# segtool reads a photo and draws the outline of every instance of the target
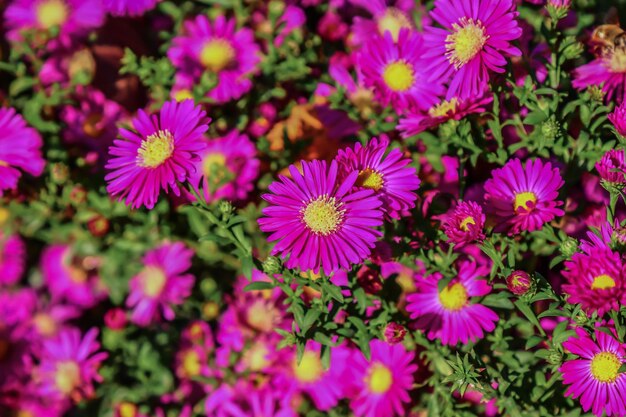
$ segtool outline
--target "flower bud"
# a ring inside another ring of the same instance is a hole
[[[272,256],[269,256],[264,262],[263,260],[262,266],[263,272],[264,272],[268,275],[274,275],[280,273],[282,269],[282,265],[280,259],[276,257]]]
[[[556,350],[550,350],[549,355],[548,353],[547,361],[550,365],[557,366],[561,364],[563,359],[563,357],[562,353]]]
[[[530,276],[527,272],[520,270],[515,270],[506,278],[506,282],[508,290],[515,294],[519,296],[526,294],[530,290],[532,286],[532,280]]]
[[[559,250],[561,254],[565,257],[570,258],[575,253],[578,251],[578,242],[575,238],[569,237],[566,240],[561,243]]]
[[[127,323],[126,313],[124,309],[116,307],[107,311],[104,316],[104,321],[106,326],[112,330],[117,331],[124,329]]]
[[[99,214],[95,214],[87,223],[87,227],[91,234],[96,237],[101,237],[107,234],[109,230],[109,221],[103,216]]]
[[[560,123],[553,118],[551,118],[543,122],[541,128],[542,134],[547,141],[550,142],[554,141],[560,134]]]
[[[399,343],[403,341],[407,331],[405,327],[399,324],[394,322],[388,323],[383,332],[384,339],[387,343],[391,345]]]

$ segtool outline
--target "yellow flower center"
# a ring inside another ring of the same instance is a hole
[[[210,153],[205,156],[202,163],[203,174],[210,183],[215,184],[219,184],[225,179],[228,168],[226,166],[226,156],[222,153],[216,152],[214,153]]]
[[[383,187],[384,183],[382,174],[369,168],[361,171],[360,172],[355,185],[378,191]]]
[[[75,388],[81,384],[80,368],[76,362],[71,360],[58,363],[56,369],[55,380],[55,384],[59,391],[68,397]]]
[[[598,276],[594,277],[591,285],[592,290],[600,289],[604,290],[605,289],[610,289],[615,287],[616,283],[614,279],[610,276],[606,274],[603,274]]]
[[[453,311],[459,311],[467,304],[468,300],[468,296],[467,291],[464,286],[460,283],[455,283],[444,288],[439,294],[439,299],[441,304],[446,310]]]
[[[158,297],[162,292],[165,286],[167,281],[167,277],[164,270],[162,268],[154,266],[146,266],[140,274],[140,280],[141,286],[143,290],[144,295],[151,298]]]
[[[482,50],[489,37],[486,33],[483,24],[478,20],[474,21],[472,18],[462,17],[459,22],[452,25],[454,32],[448,35],[445,40],[446,56],[451,64],[457,69],[468,63],[471,60]]]
[[[413,27],[408,17],[400,10],[393,7],[388,7],[381,18],[378,19],[377,26],[380,34],[384,35],[385,32],[389,31],[394,42],[397,42],[399,34],[402,28],[407,28],[411,29]]]
[[[528,203],[530,202],[534,205],[537,201],[537,196],[532,192],[521,192],[515,194],[514,201],[514,208],[515,212],[519,214],[520,212],[529,210]]]
[[[35,315],[33,319],[34,324],[38,332],[45,337],[49,337],[55,334],[57,329],[57,325],[53,318],[48,314],[42,313],[38,313],[40,314]]]
[[[83,269],[73,266],[69,266],[67,269],[68,274],[71,281],[77,284],[84,284],[87,280],[87,273]]]
[[[193,99],[193,95],[191,91],[186,89],[182,89],[174,93],[174,99],[178,102],[180,102],[189,99]]]
[[[138,151],[138,165],[144,167],[151,168],[155,168],[161,165],[169,158],[170,158],[174,150],[174,139],[172,134],[167,130],[160,130],[157,132],[150,135],[142,141],[140,148]]]
[[[257,372],[263,370],[269,363],[268,356],[270,352],[266,345],[262,343],[256,343],[248,349],[244,355],[245,360],[248,365],[248,368],[253,372]]]
[[[201,368],[200,358],[198,354],[195,350],[189,350],[183,354],[182,367],[185,373],[188,377],[192,377],[196,376],[200,374]]]
[[[323,195],[311,201],[301,210],[302,218],[306,226],[315,234],[320,234],[325,236],[335,232],[338,228],[342,221],[344,216],[345,210],[340,208],[342,206],[337,203],[335,198]]]
[[[414,84],[415,80],[414,70],[412,66],[401,60],[388,64],[383,71],[383,79],[388,88],[396,92],[403,92],[409,89]]]
[[[261,332],[268,332],[274,330],[274,323],[277,321],[280,314],[275,307],[267,303],[263,300],[257,300],[247,309],[246,321],[250,327]]]
[[[446,117],[450,112],[454,112],[457,108],[458,104],[458,99],[455,97],[450,100],[444,100],[440,103],[434,106],[429,109],[429,115],[432,117]]]
[[[137,413],[137,407],[135,404],[128,402],[123,402],[119,405],[118,410],[118,412],[120,416],[121,417],[136,417]]]
[[[49,29],[55,26],[60,26],[65,23],[68,17],[68,8],[63,0],[45,0],[36,5],[36,17],[40,26],[45,29]]]
[[[204,67],[213,72],[217,73],[229,66],[235,57],[235,51],[231,44],[227,41],[222,39],[215,39],[206,43],[203,47],[200,53],[200,61]]]
[[[469,216],[462,220],[462,221],[459,226],[459,227],[461,230],[466,232],[470,230],[469,229],[468,225],[470,224],[475,225],[476,223],[473,217]]]
[[[605,383],[613,383],[617,378],[619,369],[621,366],[621,362],[618,356],[611,352],[600,352],[593,357],[591,361],[591,371],[592,375],[597,381]]]
[[[297,379],[302,382],[313,382],[318,380],[323,374],[323,369],[320,358],[318,353],[311,351],[305,351],[299,365],[294,359],[293,370]]]
[[[377,394],[383,394],[387,392],[391,387],[393,382],[393,377],[392,373],[389,368],[382,364],[377,362],[372,365],[369,369],[368,373],[366,377],[366,382],[371,392]]]

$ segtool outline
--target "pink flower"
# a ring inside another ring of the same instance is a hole
[[[532,284],[532,280],[530,276],[527,272],[520,270],[516,270],[511,273],[506,279],[507,288],[514,294],[520,296],[526,294],[530,289]]]
[[[454,243],[457,248],[476,241],[482,241],[485,237],[483,230],[485,222],[485,216],[480,206],[472,201],[462,201],[457,205],[452,213],[446,216],[443,222],[443,229],[450,243]]]
[[[103,0],[105,10],[115,16],[139,16],[155,7],[160,0]]]
[[[175,316],[172,306],[182,304],[186,298],[190,295],[195,279],[193,275],[184,273],[191,267],[191,259],[194,253],[192,249],[187,249],[182,242],[164,243],[155,249],[147,252],[143,259],[144,267],[140,273],[130,280],[130,293],[126,301],[127,307],[132,308],[131,321],[140,326],[146,326],[153,323],[159,319],[161,315],[167,320],[173,320]]]
[[[386,32],[390,33],[393,40],[398,42],[399,32],[403,29],[414,30],[411,13],[415,7],[415,2],[411,0],[394,0],[389,2],[385,0],[348,0],[349,2],[366,10],[372,17],[366,18],[359,16],[354,17],[352,28],[353,36],[351,42],[357,45],[366,44],[372,37],[377,35],[384,36]]]
[[[626,103],[623,103],[618,106],[616,106],[613,112],[608,115],[608,118],[611,122],[619,135],[626,136]]]
[[[626,169],[625,154],[624,150],[610,149],[612,150],[607,151],[601,159],[595,166],[602,180],[614,185],[619,185],[621,186],[626,185]]]
[[[476,341],[483,337],[484,332],[490,332],[495,328],[495,324],[499,319],[497,314],[490,309],[471,300],[472,297],[481,297],[486,295],[491,291],[491,287],[481,276],[488,272],[488,268],[478,268],[474,262],[463,261],[458,267],[458,275],[440,291],[438,283],[443,277],[440,273],[436,273],[417,282],[417,292],[407,296],[407,311],[411,313],[411,319],[417,319],[416,327],[425,331],[430,340],[437,338],[444,344],[454,345],[461,341],[464,345],[471,341]]]
[[[6,235],[0,230],[0,287],[17,283],[23,274],[25,265],[26,249],[22,239],[17,235]]]
[[[583,410],[587,413],[590,409],[596,417],[607,416],[624,416],[626,412],[626,373],[620,372],[620,368],[626,361],[624,347],[613,337],[599,330],[595,331],[595,341],[591,339],[585,331],[579,328],[577,332],[577,337],[570,337],[562,346],[580,358],[568,360],[559,369],[563,376],[563,383],[569,386],[565,395],[575,399],[579,397]]]
[[[501,168],[492,171],[492,178],[485,183],[485,200],[488,210],[494,213],[501,227],[509,229],[514,234],[524,231],[532,231],[541,229],[544,223],[551,221],[557,216],[561,216],[565,213],[558,207],[564,204],[560,201],[555,201],[558,197],[558,191],[564,183],[557,168],[553,168],[550,163],[543,164],[540,159],[528,160],[524,167],[519,159],[512,159]]]

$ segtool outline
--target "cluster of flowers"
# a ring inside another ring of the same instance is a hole
[[[580,408],[597,416],[626,417],[626,196],[626,56],[625,33],[616,22],[588,31],[593,61],[567,67],[584,52],[575,37],[581,23],[569,0],[438,0],[423,6],[412,0],[252,1],[212,7],[155,0],[12,0],[2,13],[11,52],[0,69],[12,75],[0,88],[0,174],[0,411],[21,417],[59,417],[68,413],[124,417],[349,415],[375,417],[470,412],[487,415],[578,415]],[[131,31],[136,22],[149,28],[128,43],[119,40],[119,28]]]

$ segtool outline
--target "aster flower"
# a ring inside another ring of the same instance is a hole
[[[90,308],[107,296],[96,271],[86,269],[81,259],[76,257],[72,247],[65,245],[51,245],[44,249],[41,258],[41,268],[44,282],[54,301],[65,301],[83,308]]]
[[[26,252],[25,246],[19,235],[6,235],[0,230],[0,286],[12,285],[18,282],[24,272]]]
[[[64,106],[61,111],[60,118],[67,125],[63,132],[63,137],[66,143],[80,145],[87,151],[94,151],[100,159],[104,159],[108,148],[116,137],[118,130],[116,124],[123,114],[123,110],[116,102],[109,100],[98,90],[91,88],[79,86],[77,92],[78,106]]]
[[[444,277],[438,272],[417,282],[417,292],[408,296],[406,309],[416,321],[416,327],[425,331],[430,340],[437,338],[445,345],[454,345],[461,341],[464,345],[470,341],[476,341],[483,337],[484,332],[490,332],[495,328],[495,324],[498,320],[498,315],[490,309],[471,300],[471,297],[481,297],[486,295],[491,291],[491,287],[481,276],[489,272],[487,268],[479,267],[474,262],[462,262],[458,267],[458,275],[440,291],[437,284]]]
[[[614,109],[614,111],[607,116],[613,125],[617,133],[622,137],[626,137],[626,103],[622,103]]]
[[[485,222],[485,218],[481,206],[472,201],[462,201],[455,207],[454,211],[445,218],[442,225],[449,242],[455,244],[458,249],[467,244],[478,241],[482,241],[485,237],[483,230]]]
[[[386,31],[383,36],[375,36],[369,39],[357,56],[357,65],[362,74],[364,87],[373,89],[377,100],[384,106],[391,104],[396,111],[403,112],[410,108],[427,109],[439,101],[438,96],[444,93],[442,84],[432,81],[428,81],[429,74],[424,71],[424,66],[421,60],[427,49],[421,35],[417,32],[403,28],[399,33],[397,42],[394,41],[390,33]]]
[[[208,141],[205,149],[201,154],[201,159],[196,165],[196,170],[189,180],[191,185],[198,191],[201,179],[205,199],[209,202],[224,199],[233,201],[244,200],[254,187],[254,183],[259,173],[260,162],[256,157],[257,152],[254,143],[244,134],[240,134],[237,130],[233,130],[225,136]]]
[[[438,102],[426,110],[418,109],[412,110],[408,114],[401,116],[397,128],[404,139],[418,134],[424,131],[438,126],[449,120],[460,120],[470,114],[486,112],[486,105],[493,101],[493,96],[486,95],[479,98],[472,97],[463,99],[457,97],[453,97],[448,100],[442,99]]]
[[[626,185],[626,169],[625,154],[624,150],[610,149],[612,150],[607,151],[601,159],[595,166],[602,180],[615,186],[622,186]]]
[[[355,170],[342,181],[338,182],[338,164],[334,160],[328,169],[326,162],[317,160],[310,162],[302,161],[302,174],[293,164],[289,168],[290,178],[282,176],[268,187],[271,193],[262,196],[270,205],[262,210],[264,216],[258,220],[261,230],[272,233],[268,238],[269,242],[278,241],[272,251],[272,255],[279,254],[283,257],[289,257],[285,264],[287,268],[297,267],[303,270],[313,270],[316,274],[322,266],[325,273],[329,274],[341,268],[348,269],[354,264],[361,263],[370,253],[376,241],[382,234],[374,228],[382,224],[381,203],[372,190],[368,189],[352,191],[360,173]]]
[[[42,174],[45,165],[45,161],[42,157],[41,148],[43,144],[41,137],[36,130],[28,126],[21,115],[17,114],[15,110],[11,108],[0,108],[0,125],[2,128],[0,131],[0,198],[5,190],[16,189],[19,179],[22,175],[18,168],[34,176],[38,176]]]
[[[350,388],[350,408],[357,417],[392,417],[396,415],[405,415],[405,404],[410,401],[409,393],[414,382],[414,373],[418,367],[413,362],[415,356],[413,352],[407,352],[402,344],[391,345],[379,340],[370,341],[371,358],[369,361],[360,353],[355,354],[350,364],[351,377],[349,382]]]
[[[389,139],[383,135],[379,139],[373,138],[363,147],[359,142],[352,148],[348,148],[339,151],[336,160],[339,165],[339,173],[338,177],[340,181],[344,179],[356,170],[359,174],[355,186],[361,188],[373,190],[383,203],[381,208],[389,217],[398,219],[406,212],[414,207],[417,196],[414,191],[419,187],[420,182],[415,168],[406,166],[412,161],[404,157],[400,149],[393,149],[386,155],[389,145]]]
[[[140,326],[146,326],[158,320],[161,315],[167,320],[173,320],[175,316],[172,306],[182,304],[186,298],[190,295],[195,279],[193,275],[184,273],[191,267],[191,259],[194,253],[191,249],[187,249],[182,242],[166,243],[146,253],[143,259],[144,266],[141,272],[130,280],[130,293],[126,301],[127,307],[132,308],[131,321]]]
[[[176,79],[176,88],[190,90],[199,80],[204,72],[208,72],[217,77],[217,84],[207,95],[218,103],[223,103],[240,97],[252,88],[250,77],[255,71],[260,59],[260,51],[258,46],[254,41],[254,35],[251,29],[245,28],[236,30],[236,19],[227,19],[223,16],[218,16],[214,21],[210,21],[205,15],[199,15],[195,19],[184,24],[184,33],[174,38],[172,46],[168,51],[168,55],[177,70]]]
[[[428,72],[432,81],[449,80],[449,84],[446,100],[455,97],[465,98],[481,96],[488,89],[489,71],[503,73],[506,63],[505,56],[520,56],[521,51],[509,43],[522,35],[522,30],[515,19],[518,13],[514,11],[515,4],[514,0],[478,0],[469,4],[452,0],[436,0],[431,16],[443,28],[425,27],[424,43],[428,46],[423,56],[424,62],[428,63]]]
[[[169,101],[164,104],[158,116],[148,116],[144,111],[139,110],[137,117],[132,120],[134,131],[120,129],[121,140],[116,140],[109,150],[110,158],[105,168],[111,171],[105,178],[108,183],[107,188],[108,192],[136,208],[144,205],[150,209],[154,207],[161,191],[173,191],[175,195],[180,195],[179,182],[185,182],[195,171],[195,162],[199,159],[198,155],[206,146],[203,137],[210,121],[198,105],[196,108],[191,100],[181,102]]]
[[[532,280],[530,276],[527,272],[520,270],[515,270],[508,275],[506,279],[507,289],[516,295],[520,296],[525,294],[531,289],[532,285]]]
[[[622,103],[626,94],[626,57],[620,48],[614,48],[614,52],[605,54],[590,62],[579,67],[574,70],[572,84],[576,89],[583,89],[592,86],[601,86],[607,100],[614,100],[618,103]]]
[[[522,231],[532,231],[541,229],[544,223],[549,222],[557,216],[561,216],[565,213],[558,207],[564,204],[560,201],[555,201],[558,196],[558,191],[564,183],[557,168],[553,168],[549,162],[545,164],[540,159],[528,160],[524,167],[519,159],[513,159],[506,163],[502,168],[492,171],[492,178],[487,181],[484,186],[487,208],[495,214],[502,226],[508,227],[513,235]]]
[[[624,416],[626,412],[626,373],[618,371],[626,361],[626,355],[623,346],[613,337],[599,330],[595,331],[595,341],[583,330],[579,328],[576,337],[570,337],[562,346],[573,354],[578,356],[578,359],[567,360],[559,369],[563,376],[563,383],[568,386],[565,395],[575,399],[579,397],[583,410],[587,413],[590,409],[596,417],[607,416]]]
[[[353,36],[351,42],[357,45],[365,44],[372,36],[377,34],[382,36],[388,31],[395,43],[399,37],[399,32],[403,29],[414,29],[411,13],[415,6],[414,0],[396,0],[389,3],[393,4],[389,7],[386,0],[349,0],[349,2],[366,10],[371,15],[370,19],[358,16],[354,17],[352,28]]]
[[[112,15],[117,16],[139,16],[155,7],[160,0],[103,0],[103,4],[106,11]]]
[[[257,417],[297,417],[297,413],[293,409],[290,403],[293,397],[290,393],[279,387],[274,387],[267,384],[263,384],[256,386],[248,381],[241,379],[231,386],[224,383],[211,393],[208,397],[205,405],[206,409],[207,417],[232,417],[236,416]]]
[[[92,397],[94,393],[93,382],[102,382],[102,378],[97,372],[100,365],[107,358],[108,354],[104,352],[98,352],[100,345],[97,341],[98,329],[92,328],[82,338],[79,329],[70,328],[62,331],[54,338],[44,342],[40,363],[36,371],[37,377],[39,394],[45,398],[78,402],[82,399]]]
[[[620,304],[626,303],[626,282],[624,266],[619,254],[608,249],[590,248],[588,253],[575,253],[570,260],[565,262],[566,270],[562,272],[567,282],[562,288],[568,296],[568,303],[580,303],[583,309],[589,313],[596,311],[601,315],[610,310],[620,310]]]
[[[73,38],[86,36],[89,31],[97,28],[104,23],[105,14],[101,0],[16,0],[11,2],[5,13],[5,23],[9,30],[7,36],[12,41],[21,41],[21,32],[25,30],[31,30],[48,31],[54,27],[59,27],[59,40],[62,45],[69,46]]]

